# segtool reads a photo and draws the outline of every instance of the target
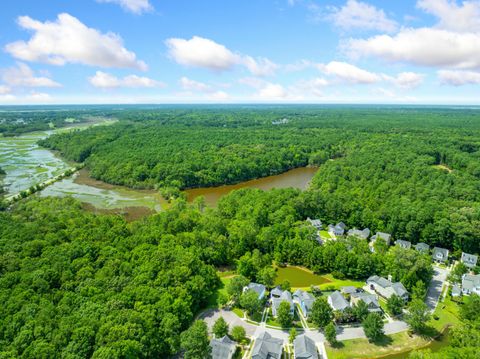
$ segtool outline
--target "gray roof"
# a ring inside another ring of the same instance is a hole
[[[357,292],[357,288],[353,286],[344,286],[342,287],[341,288],[341,292],[346,294],[350,294],[355,293]]]
[[[334,310],[343,310],[348,307],[349,307],[349,304],[343,296],[339,291],[336,291],[331,294],[330,293],[329,299],[330,299],[329,303]]]
[[[283,291],[280,287],[281,286],[276,286],[278,287],[273,288],[270,293],[272,295],[280,297],[282,295]]]
[[[339,224],[335,225],[331,224],[329,224],[328,229],[333,231],[334,233],[338,233],[339,235],[343,235],[345,230],[344,227],[341,226],[340,223]],[[341,224],[345,225],[342,222],[341,223]]]
[[[472,268],[476,266],[477,265],[478,257],[477,255],[474,255],[462,252],[461,261],[463,263],[468,267]]]
[[[364,301],[367,305],[371,307],[380,308],[379,302],[378,301],[376,295],[370,293],[364,292],[360,293],[354,293],[351,295],[352,301],[353,302],[357,303],[356,302],[360,300]]]
[[[228,338],[229,337],[225,336],[220,339],[212,339],[210,343],[212,350],[211,355],[213,359],[231,359],[235,353],[236,349],[236,343]]]
[[[370,235],[370,230],[367,228],[361,230],[354,228],[355,229],[351,229],[347,232],[348,236],[354,236],[363,239],[368,239],[368,238]]]
[[[266,332],[263,332],[256,338],[254,346],[252,350],[252,359],[280,359],[282,354],[283,348],[283,340],[277,338],[273,338],[271,335]]]
[[[435,247],[433,248],[432,257],[436,260],[442,261],[442,262],[447,260],[449,252],[448,249],[437,247]]]
[[[338,222],[336,226],[343,229],[344,231],[346,227],[345,223],[341,222]]]
[[[462,289],[471,291],[473,288],[480,287],[480,275],[476,275],[464,274],[462,278]]]
[[[404,286],[401,282],[397,282],[392,284],[392,287],[394,291],[397,296],[402,297],[406,294],[408,294],[408,292]]]
[[[262,284],[254,283],[252,282],[248,284],[247,289],[248,290],[254,290],[259,296],[265,291],[266,287]]]
[[[311,309],[316,299],[314,296],[307,292],[302,290],[296,290],[293,295],[294,299],[295,298],[301,303],[303,302],[306,309],[308,313]]]
[[[456,284],[454,284],[452,288],[452,293],[451,291],[452,296],[459,296],[461,295],[461,291],[460,287]]]
[[[425,243],[421,242],[420,242],[416,244],[415,247],[416,250],[422,252],[428,252],[430,249],[429,245]]]
[[[305,335],[301,335],[296,337],[294,341],[294,345],[295,359],[318,359],[318,354],[317,349],[315,343],[312,339]]]
[[[287,302],[290,304],[290,308],[293,309],[294,307],[293,301],[292,300],[292,296],[290,292],[288,291],[283,291],[279,297],[273,297],[272,300],[272,306],[276,307],[275,308],[276,311],[280,305],[283,301]]]
[[[372,276],[367,279],[367,283],[375,283],[384,288],[392,286],[392,282],[388,280],[383,277],[380,277],[376,275]]]
[[[386,243],[389,244],[391,239],[391,234],[386,233],[382,232],[376,232],[376,233],[373,237],[372,235],[372,240],[373,242],[377,240],[377,238],[381,238],[381,239],[385,240]]]
[[[310,222],[311,225],[318,229],[321,229],[322,227],[322,223],[320,219],[313,219],[307,218],[307,221]]]
[[[395,244],[400,247],[406,249],[410,249],[412,245],[411,242],[403,240],[398,240],[394,242],[396,243]]]

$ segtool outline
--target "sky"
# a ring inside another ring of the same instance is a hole
[[[258,103],[451,104],[480,105],[480,0],[403,0],[399,1],[359,0],[41,0],[15,0],[2,3],[0,15],[0,105],[36,104],[199,103]]]

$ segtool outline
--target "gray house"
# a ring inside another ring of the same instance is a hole
[[[464,265],[470,268],[474,268],[477,265],[478,257],[477,255],[474,255],[462,252],[461,261]]]
[[[369,287],[377,292],[381,296],[387,299],[394,295],[394,294],[398,296],[404,300],[408,300],[409,296],[408,292],[401,282],[392,283],[390,280],[375,275],[368,278],[366,282]]]
[[[251,282],[249,285],[243,288],[243,292],[245,292],[249,290],[252,290],[256,292],[260,300],[264,298],[266,290],[266,287],[262,284],[255,283]]]
[[[341,287],[341,293],[344,294],[350,294],[357,293],[358,291],[358,289],[356,287],[352,286],[345,286]]]
[[[302,290],[296,290],[293,295],[293,300],[298,303],[301,309],[302,313],[304,317],[308,318],[314,302],[315,302],[316,298],[309,293]]]
[[[294,359],[318,359],[319,357],[317,349],[315,343],[312,339],[307,336],[303,334],[296,337],[294,341]]]
[[[371,251],[374,252],[374,245],[378,238],[379,239],[385,241],[386,245],[390,245],[391,239],[391,235],[387,233],[381,232],[376,232],[376,234],[371,237],[371,240],[369,244],[370,246]]]
[[[277,338],[273,338],[271,335],[266,332],[262,332],[255,341],[252,351],[251,356],[252,359],[280,359],[282,355],[283,349],[283,340]]]
[[[480,275],[476,275],[464,274],[462,277],[462,293],[465,295],[469,295],[472,293],[480,295]]]
[[[432,256],[433,260],[440,263],[444,263],[448,260],[449,250],[447,249],[442,248],[438,247],[434,247],[432,252]]]
[[[349,304],[343,296],[339,291],[334,292],[328,296],[327,301],[331,308],[336,311],[342,311],[346,308],[350,306]]]
[[[345,224],[342,222],[341,222],[336,225],[333,225],[331,223],[328,227],[328,231],[331,235],[338,236],[342,236],[345,232]]]
[[[288,291],[281,291],[278,287],[276,287],[280,290],[276,292],[276,295],[272,295],[271,297],[272,307],[272,315],[276,317],[277,315],[277,311],[279,307],[282,302],[286,302],[289,303],[290,307],[290,312],[292,316],[294,313],[294,304],[293,302],[291,293]]]
[[[377,298],[377,296],[373,294],[365,292],[361,292],[363,293],[353,293],[351,296],[350,305],[353,306],[358,304],[358,302],[362,301],[366,303],[368,308],[369,312],[381,312],[382,310]]]
[[[370,230],[367,228],[361,230],[354,228],[355,229],[350,229],[347,233],[348,236],[351,236],[366,240],[367,239],[369,238],[370,234]]]
[[[415,247],[416,250],[422,253],[428,253],[430,249],[429,245],[425,243],[421,242],[420,242],[416,244]]]
[[[307,218],[307,221],[314,227],[319,231],[322,229],[322,223],[320,219],[313,219]]]
[[[210,343],[212,350],[211,355],[213,359],[232,359],[236,351],[236,343],[228,338],[228,336],[225,336],[219,339],[212,339]]]
[[[410,249],[412,245],[411,242],[403,240],[396,240],[395,242],[396,246],[406,249]]]

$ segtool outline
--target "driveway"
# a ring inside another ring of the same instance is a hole
[[[210,330],[216,321],[219,317],[223,317],[232,329],[235,326],[241,326],[245,329],[247,336],[254,336],[256,332],[259,327],[255,325],[248,323],[244,321],[231,311],[223,309],[212,309],[202,313],[199,317],[199,319],[203,319],[207,324]]]
[[[434,271],[433,276],[428,289],[426,299],[425,301],[430,310],[432,311],[436,308],[443,286],[450,271],[450,269],[433,266]]]

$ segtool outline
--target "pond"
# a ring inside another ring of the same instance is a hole
[[[310,287],[310,285],[319,285],[330,282],[330,280],[322,276],[313,273],[305,268],[292,266],[285,267],[281,267],[277,268],[277,275],[275,285],[279,285],[286,280],[290,283],[291,287],[297,288],[302,287]]]
[[[311,167],[303,167],[290,170],[281,174],[243,182],[238,184],[215,187],[201,188],[186,190],[187,200],[190,202],[200,196],[204,196],[206,203],[211,206],[215,206],[220,198],[234,190],[245,188],[255,188],[263,190],[269,190],[275,188],[287,188],[291,187],[303,190],[307,188],[311,180],[319,168]]]
[[[440,350],[447,346],[450,342],[449,328],[446,328],[440,336],[425,346],[418,350],[425,350],[430,349],[433,353]],[[413,349],[405,352],[388,355],[375,358],[376,359],[403,359],[408,358]]]
[[[13,195],[45,181],[62,173],[74,165],[63,160],[53,152],[39,146],[37,142],[53,133],[71,130],[71,128],[85,128],[93,125],[110,124],[114,121],[104,119],[96,123],[86,123],[62,129],[29,133],[16,137],[0,137],[0,166],[7,172],[3,178],[3,185],[6,190],[6,196]],[[84,203],[86,209],[102,213],[119,213],[134,219],[153,213],[158,212],[167,207],[168,203],[155,190],[138,190],[120,186],[112,185],[90,178],[87,170],[82,170],[70,178],[66,178],[47,187],[37,195],[42,196],[71,196]],[[233,185],[185,190],[185,194],[189,202],[200,196],[204,196],[206,203],[211,206],[215,206],[220,198],[234,190],[242,188],[256,188],[264,190],[275,188],[291,188],[306,189],[318,168],[305,167],[294,169],[278,175],[248,181]]]

